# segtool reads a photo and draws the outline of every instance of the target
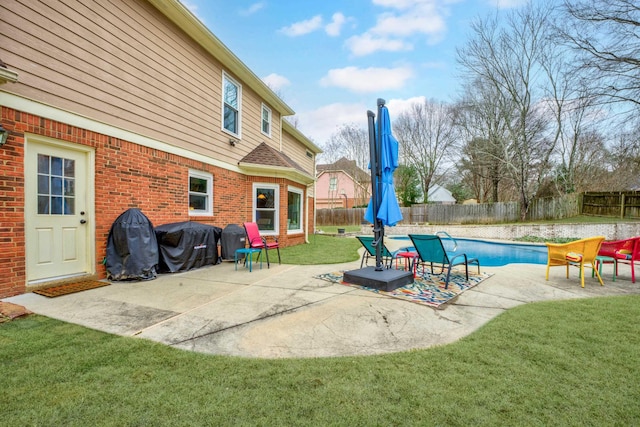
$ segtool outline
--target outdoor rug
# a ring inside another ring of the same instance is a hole
[[[56,297],[69,294],[100,287],[110,285],[110,282],[106,282],[91,280],[84,281],[78,282],[42,289],[33,291],[33,293],[39,294],[48,297]]]
[[[415,278],[413,283],[398,288],[392,291],[385,291],[354,284],[343,282],[343,271],[318,275],[317,278],[362,289],[383,295],[425,305],[441,309],[445,308],[445,304],[452,302],[461,294],[465,291],[476,286],[484,280],[493,275],[487,273],[475,274],[469,273],[469,279],[467,282],[464,272],[456,272],[452,271],[449,282],[448,289],[444,289],[445,285],[446,274],[433,274],[426,272]]]

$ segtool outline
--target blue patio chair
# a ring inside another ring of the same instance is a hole
[[[457,254],[450,256],[445,249],[439,235],[409,235],[410,238],[418,254],[417,263],[422,266],[424,271],[425,265],[429,263],[432,274],[435,263],[442,267],[441,274],[446,269],[447,273],[445,281],[445,288],[447,290],[452,267],[464,264],[467,282],[469,278],[468,268],[469,264],[476,264],[478,267],[478,273],[480,273],[480,264],[478,259],[474,258],[470,258],[464,253]]]
[[[364,265],[368,265],[368,261],[371,256],[375,259],[376,255],[376,249],[373,245],[374,237],[366,236],[355,236],[361,243],[365,250],[362,257],[360,269]],[[391,267],[392,261],[396,258],[398,253],[402,252],[406,252],[413,251],[413,248],[408,247],[400,249],[396,251],[392,252],[384,245],[383,245],[381,254],[383,259],[383,263],[384,267],[389,268]]]

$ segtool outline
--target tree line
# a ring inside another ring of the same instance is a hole
[[[587,191],[618,191],[640,188],[640,121],[640,4],[635,0],[566,0],[561,3],[548,1],[532,1],[522,8],[475,19],[470,28],[471,37],[456,51],[461,81],[461,92],[453,102],[429,100],[414,103],[393,121],[393,133],[399,143],[401,164],[395,175],[396,192],[403,205],[407,206],[421,199],[427,203],[427,191],[435,182],[450,189],[458,199],[476,198],[480,203],[519,201],[523,220],[533,199]],[[346,156],[366,171],[369,156],[367,131],[353,124],[344,124],[323,147],[328,158]]]

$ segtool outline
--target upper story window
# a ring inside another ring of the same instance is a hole
[[[329,190],[332,191],[336,191],[337,189],[337,178],[335,177],[331,177],[329,183]]]
[[[241,104],[241,86],[227,75],[223,73],[223,129],[237,136],[240,136]]]
[[[194,216],[209,216],[213,215],[213,211],[212,207],[213,203],[213,175],[204,172],[194,171],[189,170],[189,215]]]
[[[271,109],[264,104],[262,104],[262,111],[261,130],[264,135],[271,137],[271,128],[272,114]]]

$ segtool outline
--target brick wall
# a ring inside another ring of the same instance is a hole
[[[19,115],[16,120],[12,111],[2,107],[2,123],[4,128],[10,131],[10,135],[6,144],[0,148],[0,272],[0,297],[14,295],[24,292],[26,276],[25,267],[24,202],[24,140],[21,134],[28,125],[22,122]]]
[[[23,293],[26,283],[24,240],[24,133],[30,133],[95,148],[95,211],[96,271],[100,278],[107,277],[102,261],[105,255],[108,234],[113,221],[128,208],[137,207],[156,225],[191,220],[223,228],[230,223],[240,224],[251,219],[251,194],[253,181],[280,184],[280,208],[283,213],[287,212],[287,186],[305,187],[285,179],[261,177],[252,177],[94,132],[2,107],[2,125],[11,132],[8,143],[0,149],[0,263],[4,274],[0,275],[0,298]],[[212,173],[214,183],[213,217],[188,217],[188,177],[189,169]],[[279,240],[282,246],[304,243],[304,233],[287,235],[285,221],[280,221]]]

